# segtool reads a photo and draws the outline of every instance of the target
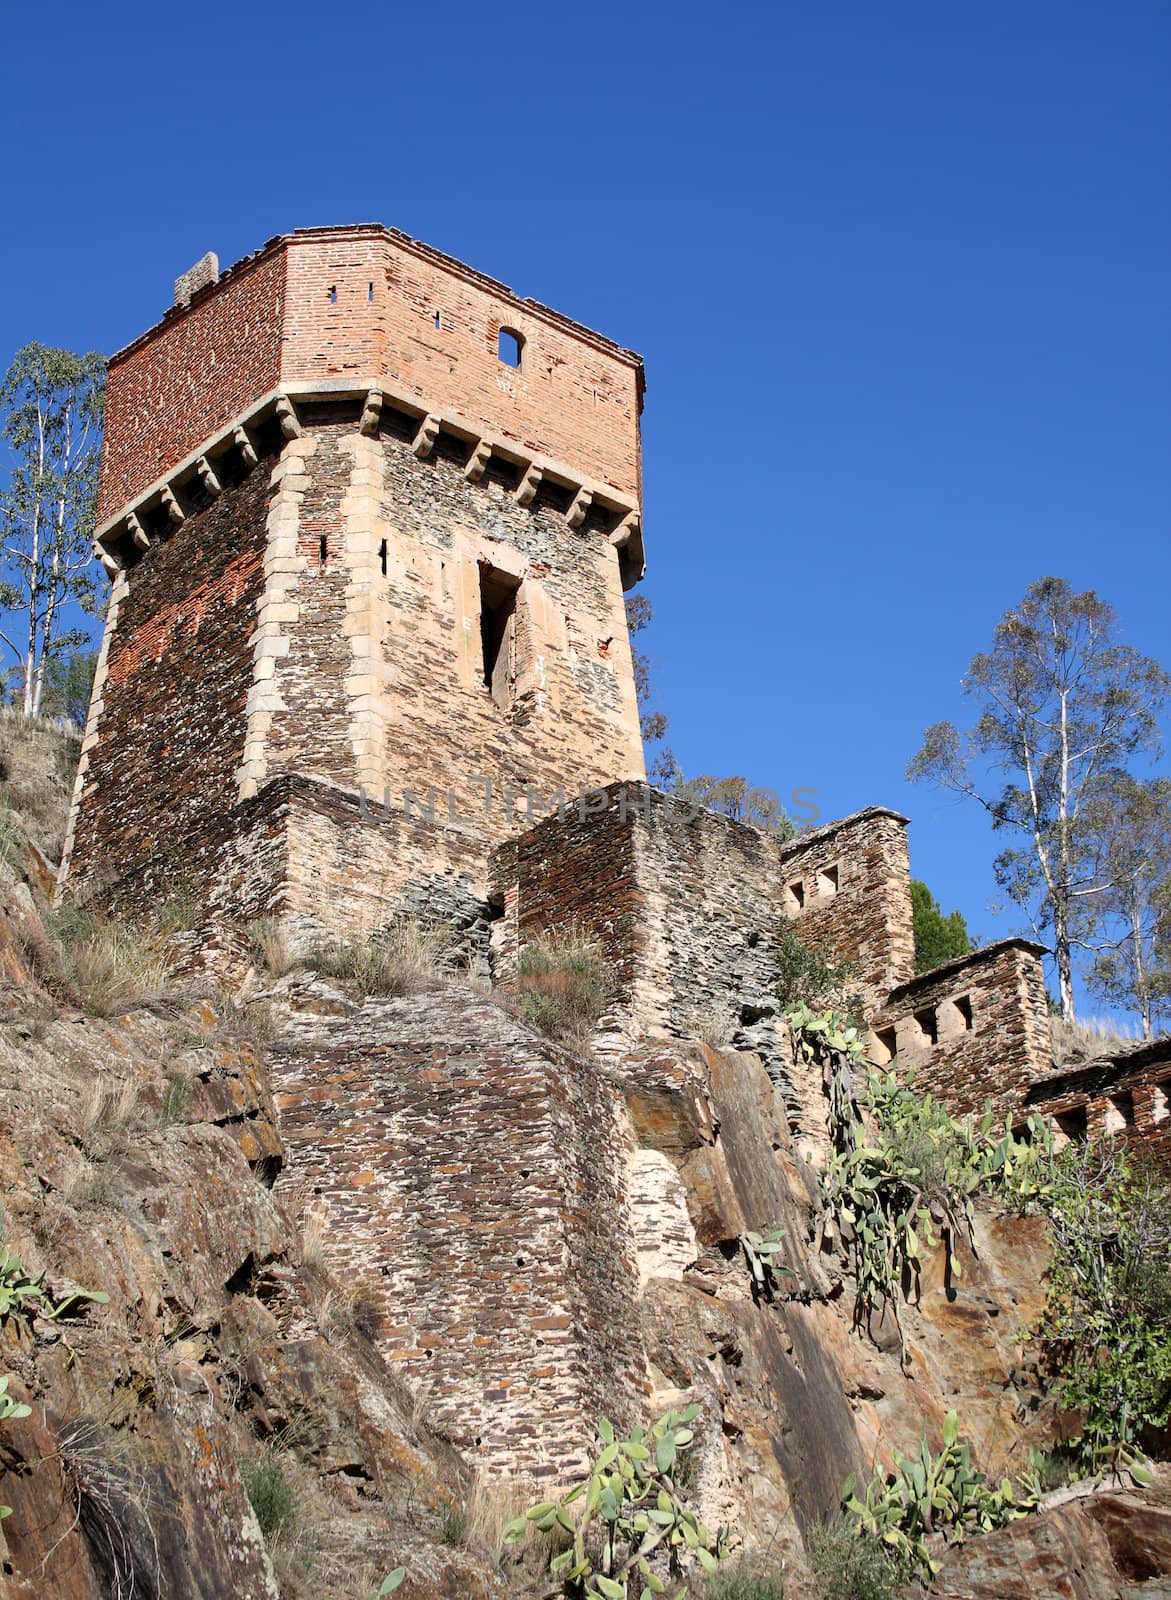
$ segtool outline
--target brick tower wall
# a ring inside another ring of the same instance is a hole
[[[265,524],[272,458],[267,458],[184,524],[180,536],[154,547],[128,578],[122,574],[115,585],[83,755],[68,868],[77,887],[114,881],[153,858],[171,856],[177,873],[188,840],[217,823],[236,802],[246,728],[245,709],[253,674],[253,634],[264,583]]]

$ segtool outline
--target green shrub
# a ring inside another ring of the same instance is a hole
[[[825,1208],[822,1225],[825,1238],[837,1234],[848,1255],[855,1279],[854,1327],[866,1326],[875,1312],[889,1310],[897,1325],[896,1287],[902,1283],[918,1294],[922,1248],[933,1248],[940,1237],[947,1250],[947,1268],[953,1280],[963,1273],[956,1247],[961,1235],[974,1247],[970,1204],[978,1193],[995,1193],[1018,1205],[1043,1198],[1049,1134],[1039,1119],[1032,1117],[1020,1138],[1007,1127],[998,1134],[990,1108],[978,1124],[957,1121],[929,1095],[921,1094],[866,1061],[860,1033],[832,1011],[816,1012],[800,1002],[785,1011],[798,1049],[808,1060],[821,1062],[828,1076],[830,1151],[821,1175]],[[866,1074],[860,1095],[855,1093],[858,1074]]]
[[[860,1500],[855,1491],[856,1476],[852,1473],[843,1488],[842,1500],[847,1516],[853,1519],[859,1535],[878,1541],[892,1552],[907,1576],[916,1571],[929,1583],[940,1567],[927,1542],[935,1534],[950,1542],[962,1543],[968,1532],[989,1532],[1032,1511],[1040,1497],[1039,1456],[1034,1452],[1033,1469],[1015,1484],[1006,1478],[994,1489],[972,1465],[969,1445],[958,1440],[958,1416],[953,1410],[944,1417],[942,1448],[936,1455],[923,1437],[916,1457],[906,1458],[894,1451],[894,1472],[873,1477]]]
[[[245,1490],[261,1531],[267,1540],[275,1539],[291,1526],[296,1516],[296,1494],[280,1462],[269,1451],[256,1461],[244,1467],[242,1473]]]
[[[822,952],[812,949],[789,923],[783,923],[777,937],[777,993],[783,1008],[800,1001],[813,1008],[836,1004],[852,1012],[855,1008],[853,996],[846,996],[846,989],[855,969],[849,964],[831,963]]]
[[[525,945],[518,959],[517,974],[510,987],[518,1003],[520,1015],[531,1026],[553,1039],[585,1047],[614,987],[612,974],[594,941],[574,930],[565,933],[544,935]]]
[[[562,1546],[550,1557],[547,1570],[575,1593],[601,1600],[630,1600],[631,1596],[664,1593],[666,1587],[655,1568],[665,1562],[675,1571],[682,1551],[693,1553],[703,1574],[712,1575],[728,1552],[729,1530],[721,1528],[713,1535],[683,1499],[675,1482],[676,1463],[694,1440],[692,1426],[701,1408],[693,1404],[681,1412],[670,1411],[647,1430],[637,1427],[624,1439],[605,1418],[598,1425],[597,1447],[584,1477],[557,1500],[541,1502],[507,1524],[504,1535],[507,1544],[522,1544],[530,1527],[556,1538]]]
[[[1083,1471],[1125,1468],[1143,1481],[1143,1450],[1165,1447],[1171,1415],[1171,1180],[1120,1139],[1104,1138],[1067,1147],[1052,1159],[1044,1205],[1053,1241],[1047,1305],[1034,1333],[1050,1368],[1056,1375],[1060,1402],[1080,1418],[1081,1430],[1064,1448]]]
[[[806,1537],[806,1544],[813,1565],[818,1587],[818,1600],[894,1600],[909,1576],[907,1566],[890,1547],[861,1533],[856,1526],[840,1521],[815,1526]]]

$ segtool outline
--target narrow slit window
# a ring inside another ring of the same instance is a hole
[[[374,285],[372,281],[368,283],[368,301],[373,301],[374,297]]]
[[[336,303],[337,299],[337,287],[335,285],[329,287],[328,296],[330,303]]]
[[[326,535],[321,535],[319,539],[319,566],[322,568],[326,567],[328,554],[328,544]]]
[[[387,576],[388,566],[388,557],[387,542],[384,538],[380,543],[379,552],[379,557],[381,572],[384,577]]]
[[[501,327],[498,337],[498,355],[500,362],[516,369],[520,369],[522,362],[522,354],[524,346],[524,337],[515,330]]]
[[[519,581],[493,568],[482,566],[480,570],[481,632],[484,684],[498,706],[506,710],[510,706],[515,675],[516,617]]]
[[[433,323],[436,330],[442,330],[442,320],[440,311],[436,310],[433,315]]]

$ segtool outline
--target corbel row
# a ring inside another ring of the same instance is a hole
[[[421,460],[431,456],[441,429],[446,427],[469,444],[469,455],[463,470],[466,480],[473,483],[481,481],[495,452],[514,464],[520,476],[513,493],[519,506],[532,506],[545,479],[568,486],[573,496],[565,516],[570,529],[581,528],[595,502],[624,513],[608,541],[619,550],[633,541],[636,552],[641,547],[641,522],[638,510],[611,498],[610,491],[595,489],[577,481],[566,467],[524,457],[507,441],[472,434],[461,418],[448,419],[438,412],[421,412],[415,397],[382,387],[365,389],[358,430],[366,437],[377,437],[387,404],[417,419],[411,449]],[[173,470],[165,482],[150,489],[127,514],[103,529],[102,540],[115,536],[120,525],[136,549],[146,551],[152,542],[140,518],[144,507],[160,503],[174,527],[183,524],[187,515],[175,491],[180,481],[196,476],[210,498],[220,497],[224,489],[214,459],[226,448],[236,448],[247,467],[255,466],[259,457],[247,427],[265,414],[274,415],[286,442],[302,437],[304,431],[292,393],[268,393],[248,416],[239,419]],[[120,561],[101,541],[95,542],[95,553],[110,574],[120,569]],[[353,391],[349,384],[328,387],[323,393]],[[304,385],[304,397],[318,394]]]

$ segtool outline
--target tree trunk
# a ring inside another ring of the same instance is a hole
[[[1054,953],[1057,968],[1061,1014],[1063,1021],[1070,1025],[1076,1022],[1072,980],[1071,956],[1065,907],[1055,903],[1054,910]]]

